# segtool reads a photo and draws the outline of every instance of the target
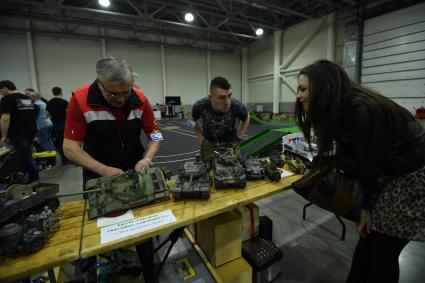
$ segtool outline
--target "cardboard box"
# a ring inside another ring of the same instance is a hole
[[[241,215],[242,223],[242,241],[249,240],[249,239],[257,237],[259,234],[259,207],[253,203],[247,205],[239,207],[235,210]]]
[[[252,267],[247,263],[243,257],[241,257],[225,264],[220,266],[221,267],[216,268],[216,271],[223,283],[252,283]]]
[[[196,236],[196,240],[211,262],[214,267],[217,267],[240,257],[241,257],[241,249],[242,245],[241,234],[241,218],[239,214],[234,211],[230,211],[197,223]]]

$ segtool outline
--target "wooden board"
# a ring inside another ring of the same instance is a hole
[[[137,244],[143,240],[164,232],[185,226],[188,224],[202,220],[250,203],[283,191],[289,187],[291,183],[299,179],[303,175],[295,175],[280,180],[280,182],[272,182],[267,180],[263,180],[248,182],[246,189],[228,189],[217,191],[213,189],[209,200],[183,200],[175,201],[171,200],[134,209],[133,211],[135,218],[146,216],[155,213],[170,209],[177,219],[177,221],[148,231],[102,245],[100,243],[100,229],[97,228],[96,219],[92,220],[88,220],[88,215],[86,210],[83,231],[83,235],[80,256],[84,258],[119,248]],[[169,186],[175,185],[169,182]]]
[[[4,282],[15,281],[27,276],[44,271],[71,261],[79,259],[79,254],[81,242],[81,238],[83,223],[83,214],[85,210],[85,200],[78,200],[61,204],[56,212],[63,217],[60,221],[60,229],[49,239],[41,250],[35,253],[12,258],[0,258],[0,282]]]

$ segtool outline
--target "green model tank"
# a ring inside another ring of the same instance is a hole
[[[129,171],[116,176],[107,176],[94,179],[87,181],[85,194],[88,193],[89,211],[89,219],[100,217],[108,214],[128,209],[145,205],[149,203],[168,200],[169,196],[165,179],[163,172],[159,167],[153,167],[141,172]]]
[[[217,152],[217,156],[214,160],[214,176],[215,188],[217,189],[229,187],[234,187],[245,188],[246,184],[246,176],[245,171],[240,161],[240,158],[234,153],[233,149],[229,147],[225,149],[221,153]]]
[[[195,161],[191,161],[183,163],[179,169],[179,173],[177,181],[175,186],[172,190],[172,192],[174,199],[194,198],[199,199],[208,199],[210,196],[211,182],[211,178],[209,172],[205,163],[201,161],[201,155],[195,155]]]

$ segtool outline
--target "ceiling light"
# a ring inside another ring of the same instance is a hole
[[[264,31],[262,28],[257,28],[255,32],[257,36],[259,36],[263,35]]]
[[[101,6],[105,7],[109,7],[110,5],[110,1],[108,0],[98,0],[98,2]]]
[[[186,13],[184,17],[187,22],[192,22],[194,19],[194,17],[192,13]]]

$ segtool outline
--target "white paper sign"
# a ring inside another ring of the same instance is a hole
[[[97,227],[103,227],[115,224],[122,222],[127,221],[134,218],[134,216],[132,210],[129,210],[124,214],[120,216],[114,217],[102,217],[97,219]]]
[[[283,169],[281,169],[281,178],[289,177],[290,176],[294,175],[294,173]]]
[[[123,222],[101,228],[101,244],[103,244],[123,238],[127,237],[146,231],[177,221],[171,210],[167,210],[161,212]]]

